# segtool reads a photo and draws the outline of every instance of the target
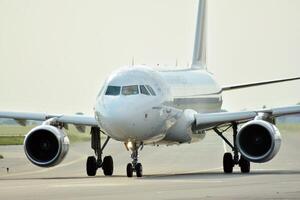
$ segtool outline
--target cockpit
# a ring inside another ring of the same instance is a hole
[[[138,94],[149,96],[156,96],[156,94],[153,88],[149,85],[137,85],[119,86],[115,86],[109,85],[106,90],[105,95],[108,96],[117,96],[121,95],[125,96],[134,95],[140,95]]]

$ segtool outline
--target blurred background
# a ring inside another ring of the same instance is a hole
[[[167,65],[186,67],[190,64],[192,55],[197,6],[198,0],[48,0],[0,0],[0,110],[43,112],[72,114],[80,111],[91,115],[96,96],[101,87],[104,80],[112,71],[122,66],[131,64],[133,57],[135,64],[148,64],[157,67]],[[300,62],[299,58],[300,46],[300,0],[208,0],[208,70],[217,77],[221,85],[228,85],[300,76]],[[229,92],[224,93],[224,108],[233,111],[238,110],[277,106],[291,105],[300,102],[300,81],[291,82]]]

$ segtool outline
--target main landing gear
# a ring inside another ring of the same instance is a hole
[[[244,156],[239,156],[239,152],[237,147],[236,145],[237,125],[236,123],[232,123],[232,124],[233,125],[223,131],[218,130],[220,129],[214,128],[214,131],[231,147],[233,152],[233,157],[231,153],[227,152],[224,154],[223,159],[223,169],[224,173],[232,173],[233,171],[233,167],[238,164],[242,173],[249,173],[250,171],[250,162],[243,157]],[[231,127],[232,127],[233,131],[233,144],[228,141],[227,138],[223,136],[223,133],[229,129]]]
[[[95,152],[95,156],[90,156],[87,158],[86,167],[86,171],[88,176],[95,176],[98,169],[98,168],[102,168],[103,172],[105,176],[112,176],[113,172],[113,160],[111,156],[105,156],[103,160],[102,161],[102,157],[103,151],[107,144],[110,139],[109,135],[102,146],[101,145],[101,137],[100,133],[101,131],[99,127],[92,127],[91,130],[91,147],[94,151]]]
[[[127,177],[132,177],[134,172],[135,172],[137,177],[142,177],[143,175],[143,171],[142,164],[138,162],[138,151],[141,146],[144,147],[140,144],[129,142],[125,144],[127,149],[132,151],[131,157],[132,159],[132,163],[128,163],[126,169]]]

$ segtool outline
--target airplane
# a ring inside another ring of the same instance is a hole
[[[91,128],[91,146],[95,155],[88,157],[86,163],[86,172],[88,176],[95,176],[101,167],[105,176],[113,176],[114,167],[112,156],[103,156],[103,152],[111,138],[125,144],[125,149],[131,152],[132,162],[127,164],[126,171],[127,177],[133,177],[134,172],[138,178],[143,176],[142,164],[138,161],[139,151],[143,149],[144,145],[176,145],[199,142],[204,139],[207,132],[213,130],[225,143],[231,147],[232,151],[224,153],[223,160],[223,173],[232,173],[234,166],[238,165],[242,173],[250,173],[250,162],[263,163],[269,161],[278,153],[281,143],[281,135],[275,124],[276,117],[300,113],[300,106],[292,106],[269,109],[261,109],[250,111],[230,112],[222,109],[222,93],[228,91],[282,82],[299,80],[299,77],[228,86],[221,86],[207,69],[206,60],[206,10],[207,4],[206,0],[199,0],[194,46],[193,58],[191,67],[186,69],[161,70],[148,66],[142,65],[126,66],[112,73],[107,79],[97,96],[94,108],[94,116],[80,115],[61,115],[41,113],[0,111],[0,118],[8,118],[16,120],[20,125],[25,125],[27,120],[43,121],[43,123],[29,131],[26,135],[24,141],[24,150],[27,157],[33,164],[42,167],[52,167],[61,163],[67,154],[69,147],[69,140],[64,131],[70,124],[74,125],[80,132],[84,132],[86,126]],[[223,134],[232,128],[232,143]],[[106,135],[106,139],[103,143],[101,134]]]

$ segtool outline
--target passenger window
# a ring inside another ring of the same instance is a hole
[[[120,93],[121,87],[119,86],[108,86],[106,91],[105,95],[113,96],[117,96],[121,94]]]
[[[148,85],[146,85],[147,88],[150,92],[152,96],[156,96],[156,94],[152,87]]]
[[[136,85],[132,85],[130,86],[123,86],[122,89],[122,94],[125,95],[135,95],[139,94],[138,86]]]
[[[147,95],[151,95],[150,94],[144,85],[140,85],[140,90],[141,94]]]

